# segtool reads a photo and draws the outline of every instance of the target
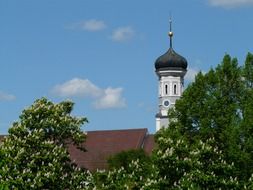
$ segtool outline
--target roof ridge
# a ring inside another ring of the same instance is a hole
[[[148,129],[146,128],[133,128],[131,129],[118,129],[104,130],[99,130],[85,131],[86,132],[104,132],[119,131],[132,131],[143,130],[148,131]]]

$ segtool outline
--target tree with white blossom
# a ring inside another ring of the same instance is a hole
[[[93,176],[93,181],[94,187],[95,189],[112,190],[159,190],[158,171],[153,164],[149,166],[151,168],[147,169],[145,163],[141,162],[138,158],[137,160],[133,160],[127,165],[129,166],[118,168],[114,168],[108,171],[102,170],[98,170]]]
[[[186,138],[180,135],[171,125],[171,129],[162,129],[156,136],[159,147],[155,153],[155,163],[159,169],[160,183],[160,189],[193,189],[191,190],[208,188],[209,189],[239,189],[239,182],[234,173],[235,168],[233,163],[226,162],[222,151],[216,146],[213,138],[207,139],[204,141],[197,139],[192,143]]]
[[[55,104],[45,98],[42,98],[35,101],[33,105],[24,110],[20,116],[19,121],[13,123],[12,127],[9,130],[9,134],[3,141],[0,146],[1,151],[5,153],[1,155],[1,159],[5,162],[1,165],[0,172],[0,184],[8,184],[10,189],[84,189],[89,185],[83,181],[78,184],[76,179],[80,177],[81,172],[84,178],[81,179],[85,179],[85,175],[90,175],[85,171],[79,172],[81,171],[75,165],[71,163],[70,157],[67,148],[68,144],[72,143],[81,148],[81,144],[85,139],[85,135],[81,130],[81,125],[87,122],[87,119],[82,117],[75,117],[70,115],[74,104],[70,101],[65,101]]]
[[[194,82],[190,84],[181,97],[176,103],[174,109],[169,110],[168,114],[170,119],[169,127],[158,132],[156,136],[156,140],[158,147],[155,153],[155,162],[159,170],[159,174],[162,179],[161,189],[251,189],[252,185],[253,161],[253,137],[252,128],[253,122],[252,118],[253,108],[253,79],[252,75],[253,71],[253,55],[248,53],[244,66],[239,66],[236,58],[232,58],[228,55],[225,55],[221,63],[215,69],[211,69],[206,73],[199,73],[196,77]]]

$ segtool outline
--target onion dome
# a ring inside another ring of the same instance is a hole
[[[187,69],[187,60],[183,57],[175,52],[173,49],[174,48],[169,48],[169,49],[166,53],[161,56],[156,60],[155,65],[156,70],[164,68],[173,67],[173,68],[177,67],[178,68]]]
[[[178,54],[173,50],[172,45],[172,41],[173,33],[171,27],[171,19],[170,22],[170,30],[169,34],[170,40],[170,47],[168,51],[164,54],[157,58],[157,60],[155,62],[155,66],[156,70],[168,68],[177,68],[185,70],[187,69],[187,60],[182,56]]]

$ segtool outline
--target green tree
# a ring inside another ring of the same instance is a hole
[[[138,159],[137,160],[133,160],[125,167],[118,168],[114,168],[108,171],[97,171],[93,176],[93,184],[94,189],[113,190],[159,190],[158,175],[158,171],[153,164],[149,167],[153,167],[153,171],[151,172],[147,171],[146,168],[145,164]]]
[[[2,149],[0,147],[0,168],[2,168],[5,164],[5,160],[3,159],[4,157],[4,153]],[[8,184],[7,186],[6,181],[5,183],[1,182],[0,183],[0,190],[8,190]],[[1,169],[0,171],[0,180],[1,178]],[[1,141],[0,139],[0,143],[1,145]]]
[[[240,140],[241,151],[238,152],[238,157],[240,157],[240,171],[244,172],[246,175],[247,173],[246,177],[249,177],[253,172],[253,152],[252,154],[253,146],[253,93],[253,54],[249,53],[248,52],[244,66],[243,65],[242,70],[244,89],[241,94],[240,110],[241,118],[240,128],[240,132],[241,142]]]
[[[132,149],[134,150],[123,151],[117,154],[110,157],[109,156],[108,163],[109,169],[119,169],[122,167],[124,167],[126,170],[128,167],[130,162],[131,163],[133,161],[138,159],[141,163],[146,165],[148,167],[148,166],[152,165],[152,161],[150,156],[147,155],[143,149],[137,149],[139,150]]]
[[[243,75],[245,84],[247,88],[252,89],[253,87],[253,54],[249,53],[248,52],[246,59],[245,64],[243,68]]]
[[[147,155],[143,149],[133,150],[123,151],[113,156],[108,159],[109,171],[105,172],[97,172],[97,179],[101,181],[101,184],[110,184],[107,189],[111,189],[115,186],[116,189],[119,189],[119,183],[124,190],[127,186],[127,189],[141,189],[139,188],[147,189],[151,189],[155,188],[155,183],[157,171],[153,163],[150,155]],[[117,184],[111,185],[112,181]],[[148,179],[150,183],[147,183]]]
[[[174,187],[174,183],[178,185],[180,181],[187,181],[188,186],[191,178],[190,185],[193,185],[193,189],[198,187],[203,188],[204,182],[212,184],[209,189],[215,189],[219,187],[223,189],[236,189],[243,186],[248,180],[253,172],[253,133],[252,129],[253,121],[252,117],[253,105],[252,80],[253,66],[253,56],[249,52],[243,67],[238,66],[237,58],[232,59],[229,55],[225,55],[222,62],[215,68],[204,74],[200,72],[196,77],[194,82],[185,90],[181,99],[176,102],[175,109],[169,110],[170,123],[169,128],[162,130],[155,136],[159,147],[156,153],[156,161],[162,178],[166,177],[163,187]],[[211,165],[206,164],[206,160],[210,160]],[[190,152],[199,152],[194,156]],[[212,171],[215,175],[215,178],[211,177]],[[172,154],[170,156],[166,155],[168,151]],[[225,183],[221,183],[219,179],[223,179]],[[209,149],[203,149],[201,144]]]
[[[9,190],[8,186],[3,184],[0,184],[0,190]]]
[[[214,138],[207,139],[204,141],[200,140],[196,140],[195,143],[190,143],[188,139],[180,134],[176,126],[171,125],[170,130],[166,129],[162,129],[156,136],[159,147],[156,153],[155,163],[159,169],[160,180],[160,189],[193,189],[191,190],[200,189],[232,189],[239,189],[239,183],[237,179],[233,174],[234,167],[234,163],[227,163],[222,152],[218,148],[215,144]]]
[[[1,156],[4,162],[0,169],[0,183],[7,183],[11,189],[84,189],[88,184],[76,184],[75,179],[80,177],[80,170],[74,165],[71,162],[67,147],[69,143],[73,143],[81,148],[80,144],[85,140],[85,135],[80,129],[81,125],[88,121],[86,118],[79,118],[70,115],[74,104],[69,101],[65,101],[55,104],[45,98],[42,98],[35,101],[33,105],[24,110],[20,116],[19,121],[15,122],[9,130],[9,135],[5,138],[0,146],[0,150],[5,153]],[[85,176],[81,178],[85,180]]]

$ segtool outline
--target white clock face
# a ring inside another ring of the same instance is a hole
[[[170,105],[170,101],[166,99],[166,100],[163,101],[163,106],[165,107],[169,107]]]

